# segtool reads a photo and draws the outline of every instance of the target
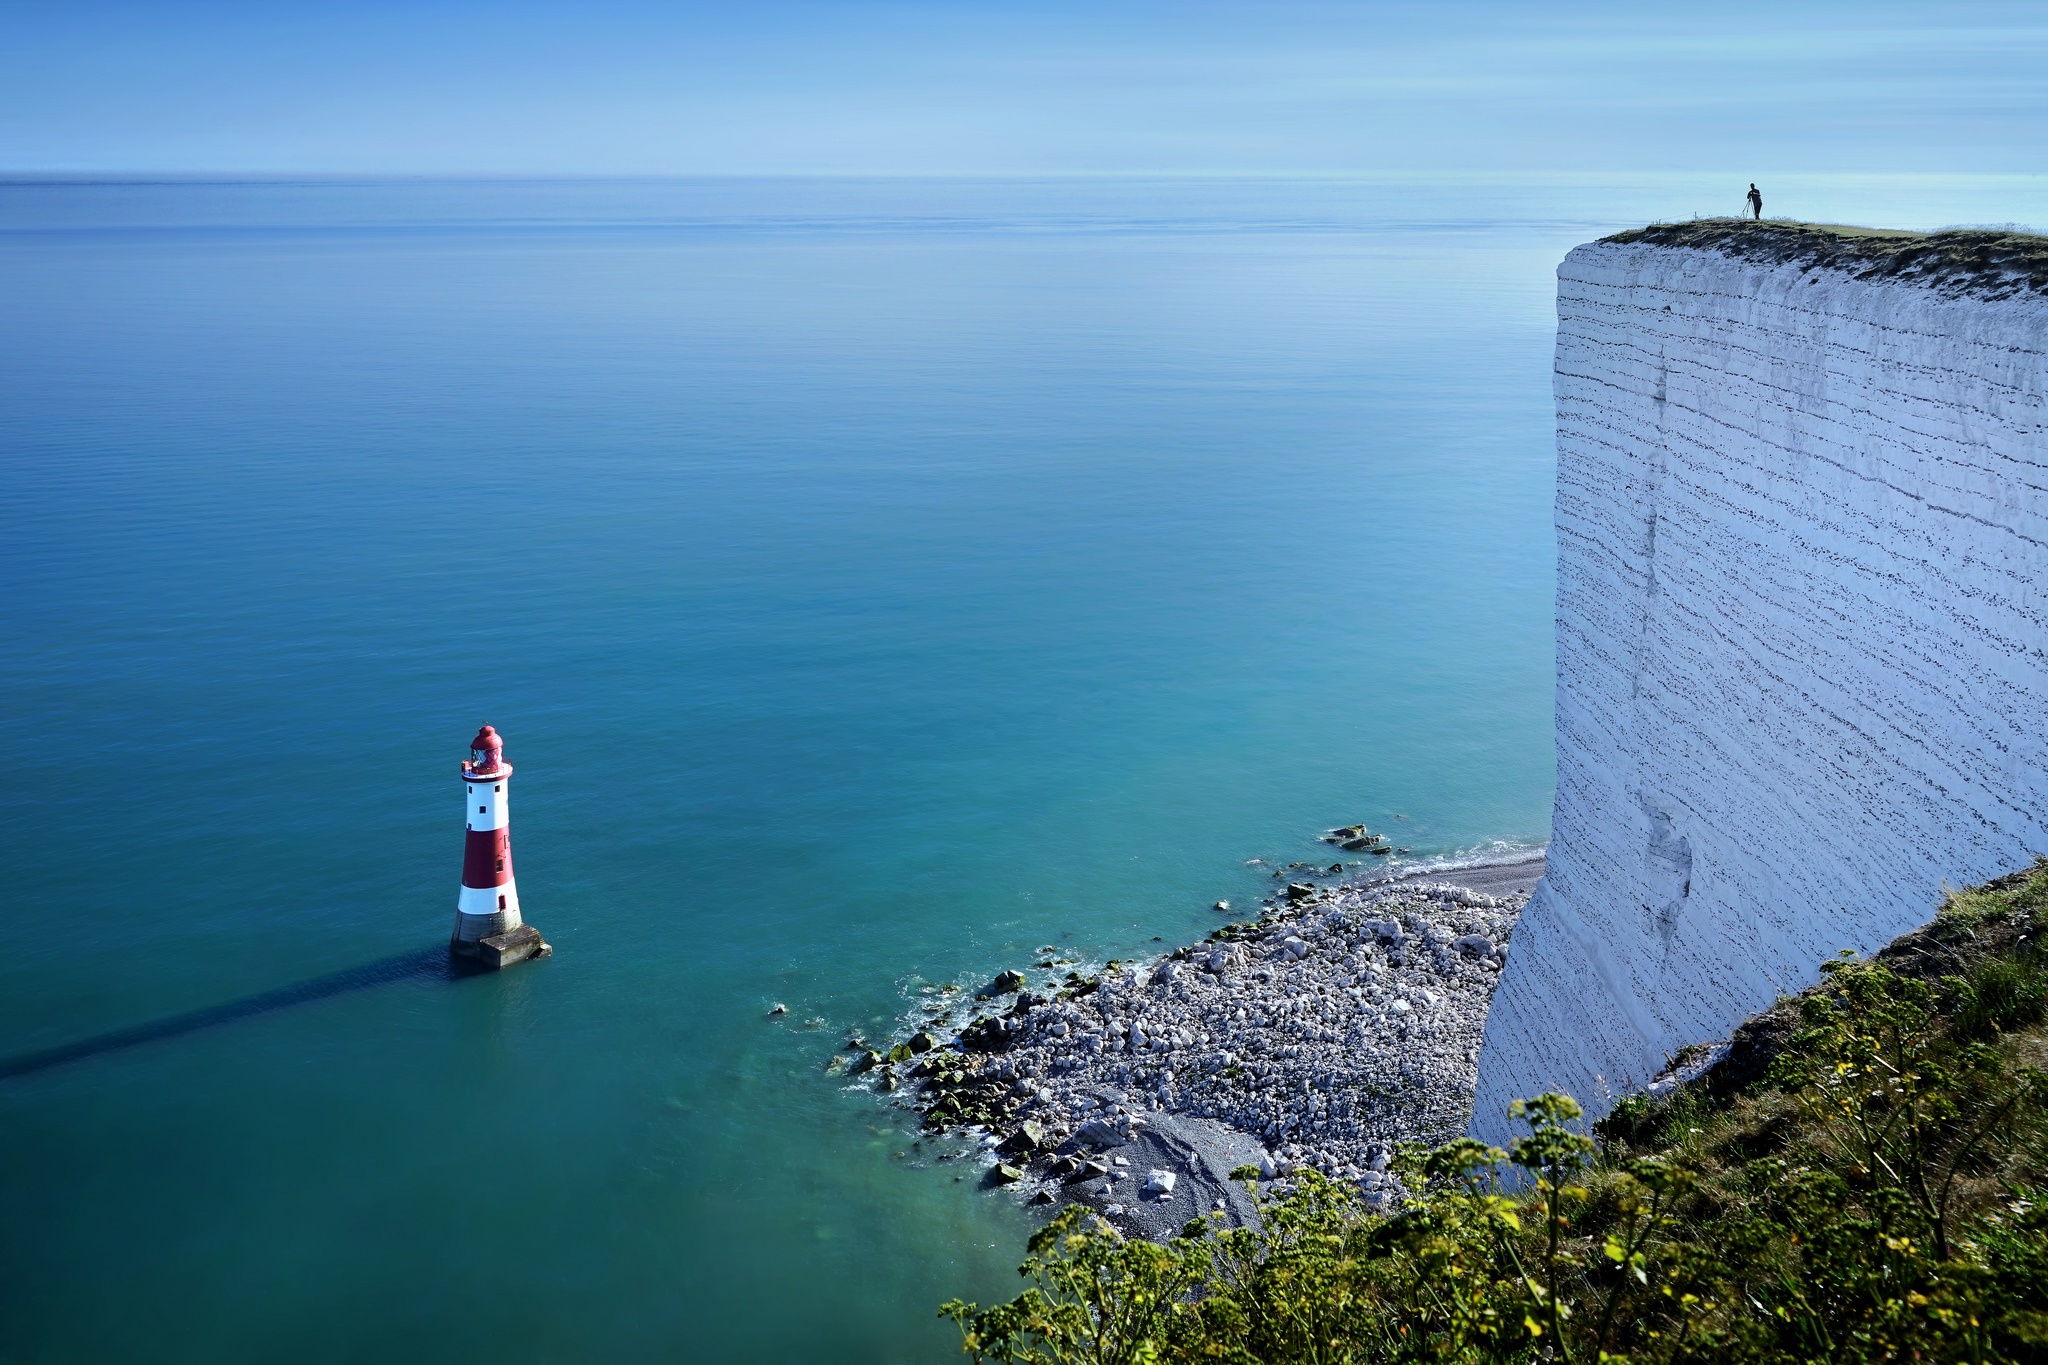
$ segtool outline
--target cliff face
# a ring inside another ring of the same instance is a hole
[[[1558,432],[1558,785],[1547,877],[1524,914],[1486,1026],[1473,1131],[1499,1141],[1509,1099],[1562,1088],[1599,1113],[1686,1043],[1722,1037],[1740,1020],[1815,979],[1818,962],[1845,947],[1867,952],[1930,918],[1942,888],[2003,874],[2048,850],[2048,300],[2036,275],[2042,241],[1998,234],[1833,238],[1825,231],[1683,224],[1578,247],[1561,265],[1555,379]],[[1926,245],[1975,236],[2012,247],[1971,261]]]

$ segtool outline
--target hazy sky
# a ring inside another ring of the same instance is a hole
[[[382,3],[378,0],[275,0],[266,4],[0,0],[0,169],[531,173],[1338,173],[1449,171],[2048,172],[2048,3],[1601,4],[1039,3],[729,0],[725,3]]]

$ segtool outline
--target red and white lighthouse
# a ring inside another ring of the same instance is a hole
[[[471,757],[461,763],[464,796],[465,838],[464,864],[451,950],[462,956],[479,958],[487,966],[500,967],[551,951],[537,932],[522,921],[512,863],[509,836],[509,783],[513,767],[504,761],[502,738],[486,723],[470,743]]]

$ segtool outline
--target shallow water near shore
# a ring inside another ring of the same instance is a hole
[[[822,1076],[847,1028],[886,1029],[924,981],[978,980],[1046,943],[1098,959],[1206,933],[1218,896],[1249,904],[1271,883],[1246,858],[1331,860],[1318,830],[1363,819],[1428,860],[1539,845],[1551,800],[1551,269],[1570,244],[1667,210],[1669,197],[1565,187],[779,182],[515,185],[32,182],[0,186],[0,629],[9,952],[0,961],[0,1316],[19,1359],[943,1360],[955,1351],[938,1300],[1012,1294],[1026,1216],[911,1152],[908,1116]],[[481,720],[507,735],[520,892],[557,956],[499,977],[453,978],[439,968],[461,858],[455,759]]]

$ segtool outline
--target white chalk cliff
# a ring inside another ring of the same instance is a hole
[[[1509,1136],[1508,1101],[1554,1088],[1577,1095],[1593,1116],[1658,1072],[1681,1045],[1724,1037],[1743,1018],[1817,979],[1817,964],[1843,948],[1868,951],[1931,918],[1943,888],[2014,870],[2048,849],[2048,303],[2039,268],[1978,260],[1953,269],[1919,246],[1900,254],[1764,225],[1755,234],[1655,229],[1577,248],[1560,266],[1554,389],[1557,414],[1557,792],[1547,874],[1519,924],[1485,1032],[1472,1130],[1495,1142]]]

